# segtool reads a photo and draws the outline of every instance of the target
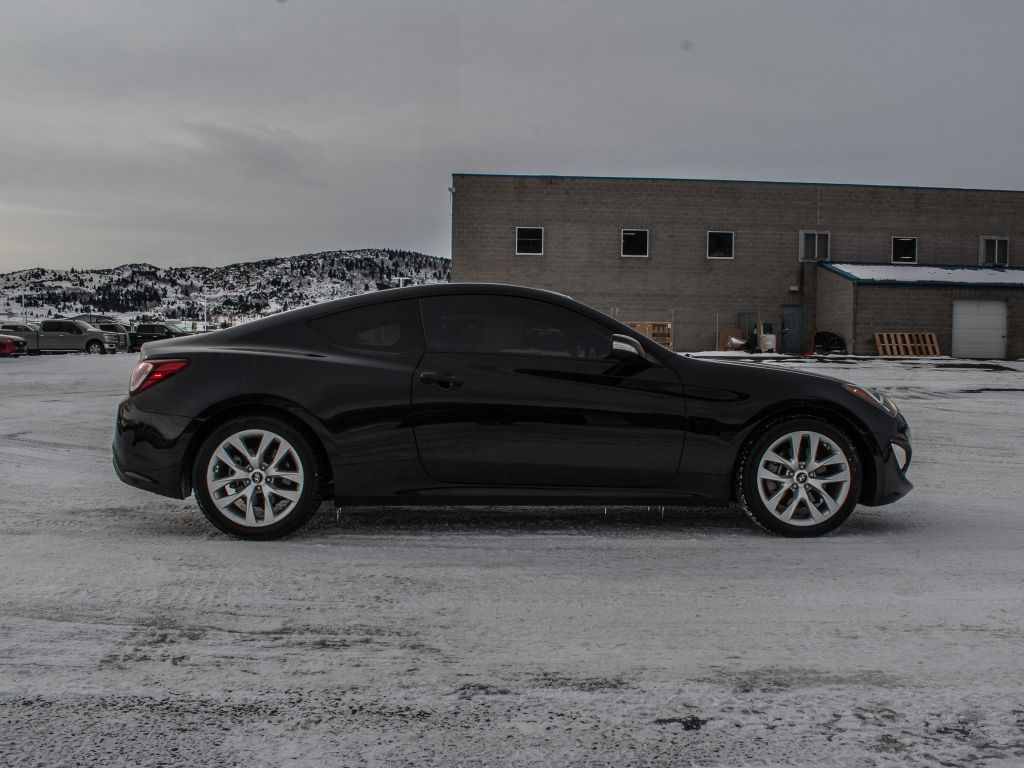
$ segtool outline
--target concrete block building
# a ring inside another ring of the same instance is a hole
[[[938,336],[942,353],[970,357],[1024,357],[1024,270],[1013,264],[1024,245],[1024,192],[988,190],[748,181],[454,174],[452,188],[452,280],[514,283],[563,292],[626,321],[673,323],[673,347],[681,352],[714,349],[722,328],[750,328],[758,322],[771,324],[781,351],[798,353],[809,350],[816,330],[840,333],[853,354],[875,354],[875,332],[932,332]]]

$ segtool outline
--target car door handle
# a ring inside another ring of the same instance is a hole
[[[450,390],[457,389],[463,385],[464,381],[450,374],[445,374],[433,372],[422,372],[419,377],[421,382],[434,384],[443,389]]]

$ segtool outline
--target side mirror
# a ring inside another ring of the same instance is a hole
[[[646,360],[647,358],[642,346],[637,340],[629,336],[622,334],[612,334],[611,339],[611,351],[609,357],[622,362],[632,362],[638,360]]]

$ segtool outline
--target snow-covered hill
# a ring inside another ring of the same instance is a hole
[[[402,285],[447,282],[450,277],[450,260],[414,252],[384,249],[327,252],[216,267],[182,267],[160,268],[147,264],[129,264],[111,269],[89,270],[56,270],[40,268],[0,274],[0,317],[23,317],[27,313],[31,319],[88,313],[105,314],[129,320],[144,316],[217,322],[255,317],[331,299]]]

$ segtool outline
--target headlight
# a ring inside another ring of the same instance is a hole
[[[899,409],[892,400],[882,393],[875,390],[870,390],[851,384],[843,384],[844,388],[848,391],[884,411],[891,416],[896,417],[899,413]]]
[[[103,335],[106,342],[116,342],[117,340],[117,335],[108,333]]]

